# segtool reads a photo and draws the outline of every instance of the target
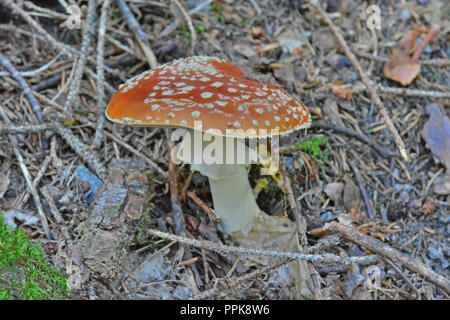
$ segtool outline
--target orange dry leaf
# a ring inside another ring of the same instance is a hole
[[[344,99],[350,100],[352,96],[352,91],[348,88],[343,85],[341,85],[341,81],[338,81],[332,85],[332,93],[338,97]]]
[[[264,36],[264,32],[263,28],[259,27],[253,27],[251,30],[252,36],[256,38],[260,38],[260,37]]]
[[[391,57],[384,67],[384,75],[390,79],[400,83],[405,86],[410,84],[420,72],[420,65],[417,61],[421,53],[427,44],[438,34],[438,30],[435,28],[418,28],[409,34],[403,37],[399,44],[401,49],[393,49]],[[428,34],[419,46],[417,46],[417,37],[424,33]]]
[[[384,68],[384,75],[390,79],[398,82],[405,86],[410,84],[420,72],[420,64],[414,61],[407,55],[403,52],[395,48],[390,59],[386,64]]]
[[[428,198],[427,198],[421,208],[421,210],[425,215],[429,215],[434,213],[436,205],[435,207],[435,204]]]

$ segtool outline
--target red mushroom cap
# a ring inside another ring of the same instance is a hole
[[[124,124],[151,126],[177,127],[195,129],[194,121],[202,121],[202,130],[226,136],[235,136],[234,130],[230,134],[226,129],[241,129],[245,131],[252,129],[260,133],[262,128],[268,131],[261,136],[272,136],[271,130],[277,130],[279,134],[286,134],[299,129],[309,127],[311,121],[309,112],[302,102],[278,87],[266,82],[245,77],[245,73],[239,68],[216,57],[196,56],[187,58],[176,60],[143,73],[131,79],[121,86],[112,98],[106,110],[106,115],[109,120]]]

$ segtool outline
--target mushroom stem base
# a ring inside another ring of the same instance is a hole
[[[216,215],[221,219],[220,230],[227,234],[239,231],[243,232],[260,210],[256,203],[247,175],[245,165],[233,164],[235,165],[217,165],[193,164],[192,168],[207,176],[208,177]]]

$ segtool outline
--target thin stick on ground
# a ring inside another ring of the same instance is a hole
[[[35,188],[36,188],[46,171],[52,159],[50,156],[47,156],[42,163],[40,168],[34,179],[32,183]],[[16,206],[19,208],[28,201],[30,194],[30,190],[27,190],[24,196]]]
[[[179,236],[152,229],[148,229],[148,233],[154,236],[168,240],[175,241],[191,246],[226,254],[240,254],[254,256],[259,256],[274,257],[288,259],[300,260],[326,264],[350,266],[352,264],[356,264],[366,266],[376,264],[379,258],[375,255],[359,257],[342,257],[332,254],[327,253],[320,255],[297,253],[281,251],[276,251],[256,249],[251,249],[224,245],[218,244],[214,242],[205,240],[197,240]]]
[[[303,251],[308,249],[308,245],[306,233],[306,227],[305,227],[296,201],[295,200],[293,192],[287,172],[286,167],[283,162],[281,162],[280,169],[283,179],[283,183],[290,207],[293,212],[295,217],[300,240],[300,250]],[[315,275],[318,274],[314,266],[311,262],[307,262],[308,271],[313,284],[315,297],[318,301],[323,299],[322,295],[320,291],[320,286]]]
[[[350,161],[350,165],[355,174],[355,177],[357,181],[360,190],[363,197],[364,202],[367,209],[367,213],[370,220],[373,220],[374,218],[372,207],[367,193],[364,181],[356,165],[353,161]]]
[[[187,195],[199,206],[208,214],[213,221],[217,222],[219,219],[215,214],[212,209],[207,206],[195,193],[196,192],[188,191],[187,190]]]
[[[422,276],[429,281],[441,288],[448,294],[450,294],[450,281],[444,277],[436,273],[430,268],[418,260],[404,254],[384,243],[372,237],[366,235],[350,227],[334,222],[333,222],[326,225],[324,229],[327,231],[340,233],[346,238],[368,249],[373,252],[378,254],[402,265],[409,270]]]
[[[47,187],[43,186],[40,190],[44,197],[52,214],[56,221],[59,225],[62,230],[63,236],[64,236],[64,240],[70,242],[71,238],[68,229],[62,216],[58,208]]]
[[[0,134],[11,133],[9,134],[26,133],[36,133],[49,129],[53,128],[51,127],[53,126],[48,123],[41,123],[43,124],[35,125],[30,125],[16,126],[10,125],[12,126],[6,126],[0,125]]]
[[[211,297],[216,295],[220,297],[225,297],[226,293],[237,288],[241,285],[245,283],[249,280],[253,279],[270,271],[278,268],[294,260],[293,259],[289,259],[269,266],[264,267],[260,269],[240,277],[230,278],[226,278],[218,279],[215,287],[209,290],[204,291],[199,294],[192,297],[191,300],[198,300],[207,299]]]
[[[37,190],[33,184],[31,176],[24,162],[24,160],[18,146],[18,142],[16,136],[11,134],[8,134],[9,139],[11,142],[13,150],[18,162],[29,189],[33,197],[34,202],[37,210],[46,236],[49,240],[53,240],[54,238],[49,228],[47,219],[42,206]],[[7,117],[2,107],[0,105],[0,114],[6,123],[10,124],[10,120]]]
[[[384,259],[383,259],[390,267],[394,269],[394,270],[406,283],[412,290],[420,301],[421,298],[420,294],[417,289],[414,285],[407,277],[393,262],[386,258]]]
[[[167,148],[169,168],[169,172],[168,174],[170,190],[170,195],[172,210],[172,217],[174,221],[175,227],[175,234],[180,235],[186,237],[186,233],[183,212],[181,208],[181,202],[179,196],[179,191],[177,179],[177,171],[176,164],[171,160],[172,155],[173,143],[170,138],[171,133],[170,129],[166,129],[167,143]]]
[[[378,87],[380,92],[387,94],[392,94],[406,96],[410,96],[427,97],[437,99],[443,99],[450,98],[450,92],[435,91],[423,90],[411,89],[396,87],[387,87],[379,85]],[[351,89],[353,93],[355,93],[367,90],[367,86],[360,84],[362,85],[353,86]]]
[[[411,161],[403,141],[392,121],[377,92],[376,88],[363,71],[357,59],[351,50],[337,27],[328,16],[322,8],[318,1],[312,2],[312,4],[318,11],[328,25],[354,67],[357,71],[366,87],[373,101],[378,108],[381,115],[393,138],[396,145],[405,161],[409,162]]]
[[[20,86],[31,106],[39,122],[42,123],[43,119],[41,113],[41,109],[38,102],[32,93],[30,88],[27,83],[24,79],[5,56],[0,53],[0,64],[4,66],[18,82]]]
[[[116,0],[116,3],[120,10],[124,19],[133,33],[138,44],[142,51],[146,57],[149,64],[151,68],[158,66],[158,62],[155,55],[152,50],[149,42],[146,35],[143,31],[129,8],[124,0]]]
[[[106,170],[102,163],[100,163],[98,159],[91,153],[83,142],[76,136],[71,132],[71,130],[65,127],[58,122],[55,126],[55,130],[66,142],[70,146],[88,165],[96,174],[100,179],[104,180],[105,176]]]
[[[195,50],[197,39],[196,32],[189,14],[186,11],[182,5],[178,0],[173,0],[171,1],[180,12],[187,24],[190,34],[191,45],[189,54],[193,55],[195,54]]]
[[[184,216],[181,205],[178,183],[178,173],[176,165],[172,160],[173,141],[171,139],[171,129],[165,129],[166,136],[167,140],[167,149],[169,169],[168,172],[170,195],[170,200],[171,206],[172,218],[174,222],[175,233],[180,236],[187,237],[187,232],[186,232]],[[192,259],[192,254],[189,248],[185,245],[184,257],[183,255],[184,260]]]
[[[335,132],[344,134],[355,138],[367,144],[374,149],[381,155],[386,158],[391,158],[396,155],[377,144],[377,142],[365,135],[360,134],[350,129],[341,127],[335,125],[322,123],[320,122],[316,122],[311,125],[311,128],[316,128],[326,130],[331,130]],[[282,146],[279,151],[282,152],[285,150]]]
[[[86,64],[91,41],[93,37],[96,23],[95,19],[96,15],[95,11],[97,0],[89,0],[88,5],[87,21],[85,23],[82,35],[82,40],[80,56],[73,80],[72,80],[68,94],[64,104],[63,116],[71,118],[73,109],[77,107],[77,99],[81,83],[82,78]]]
[[[105,115],[104,113],[106,108],[105,97],[105,92],[104,65],[104,47],[106,28],[108,13],[109,12],[110,0],[104,0],[101,10],[100,23],[99,22],[97,49],[97,89],[98,93],[97,98],[97,126],[93,142],[93,146],[95,150],[100,150],[103,133],[103,128],[105,120]]]

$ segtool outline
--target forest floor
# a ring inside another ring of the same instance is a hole
[[[316,299],[448,299],[450,294],[449,242],[450,228],[450,45],[450,8],[444,0],[382,1],[369,12],[364,0],[331,0],[322,2],[323,10],[308,1],[234,0],[124,1],[147,39],[141,39],[116,1],[23,1],[0,0],[0,212],[8,224],[20,226],[37,243],[42,243],[48,262],[69,277],[71,299],[293,299],[275,280],[266,276],[280,266],[247,266],[239,253],[223,253],[189,244],[182,239],[212,240],[217,246],[234,244],[218,231],[216,222],[207,211],[214,209],[207,179],[184,165],[176,168],[176,181],[169,179],[168,147],[165,129],[116,125],[103,118],[104,108],[121,83],[153,66],[191,55],[217,56],[274,77],[289,93],[297,95],[313,114],[313,127],[281,138],[282,177],[291,184],[292,194],[276,178],[260,176],[256,164],[249,170],[250,184],[258,190],[257,203],[263,211],[295,221],[297,209],[306,228],[305,251],[319,256],[330,252],[343,258],[377,256],[376,262],[366,266],[311,263],[312,290]],[[181,222],[184,227],[181,240],[161,237],[150,231],[157,229],[171,236]],[[76,28],[76,10],[68,12],[63,4],[81,8],[81,29]],[[184,221],[172,212],[180,203]],[[180,193],[170,196],[174,182],[178,183]],[[368,28],[367,22],[379,22],[378,28]]]

